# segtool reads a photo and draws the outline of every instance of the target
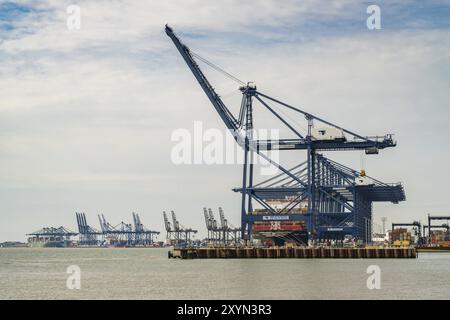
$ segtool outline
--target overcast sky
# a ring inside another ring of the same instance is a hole
[[[393,132],[399,146],[381,151],[378,156],[364,157],[363,164],[368,174],[384,182],[403,182],[408,200],[400,204],[374,204],[375,221],[386,215],[390,221],[425,220],[427,214],[450,214],[450,200],[447,183],[450,179],[449,125],[450,81],[450,6],[448,1],[272,1],[266,0],[242,1],[60,1],[38,1],[0,1],[0,240],[25,240],[25,234],[47,226],[63,226],[76,231],[75,211],[86,212],[89,223],[98,229],[97,213],[103,213],[114,226],[122,221],[131,222],[131,211],[138,212],[147,228],[163,231],[162,210],[176,210],[181,224],[201,230],[200,236],[205,235],[202,207],[223,207],[231,223],[239,224],[239,196],[230,190],[241,182],[241,167],[237,165],[174,165],[171,161],[171,132],[180,128],[192,130],[194,121],[202,121],[205,128],[225,128],[164,31],[164,24],[168,22],[192,49],[245,81],[254,81],[261,91],[364,135],[382,135]],[[240,97],[236,84],[205,69],[213,84],[233,111],[237,110]],[[326,155],[357,170],[361,169],[361,152],[339,152]],[[68,31],[66,6],[76,3],[81,9],[81,30]],[[366,8],[373,2],[381,7],[381,30],[368,30]],[[304,152],[293,152],[281,155],[287,164],[304,161]]]

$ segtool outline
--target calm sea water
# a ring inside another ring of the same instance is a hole
[[[353,260],[321,259],[313,260],[291,259],[189,260],[167,259],[167,249],[142,249],[82,248],[76,249],[46,248],[18,248],[16,249],[0,249],[0,299],[389,299],[450,299],[450,253],[420,254],[418,259],[394,260],[385,259]],[[81,290],[69,290],[66,286],[67,277],[66,270],[69,265],[78,265],[81,269]],[[368,290],[366,283],[369,276],[366,272],[368,265],[378,265],[381,269],[381,290]]]

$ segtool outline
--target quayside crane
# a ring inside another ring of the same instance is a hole
[[[212,244],[221,245],[227,245],[239,242],[239,238],[238,234],[241,232],[240,228],[235,228],[226,218],[223,209],[219,206],[220,226],[214,215],[212,209],[203,208],[204,215],[207,231],[208,232],[207,241]]]
[[[61,226],[57,228],[53,227],[45,227],[34,232],[27,234],[28,235],[34,236],[39,238],[40,237],[44,236],[53,237],[59,237],[63,238],[63,240],[69,241],[70,237],[78,235],[78,233],[72,231],[62,226]]]
[[[211,208],[210,209],[209,207],[208,212],[211,228],[212,238],[216,240],[217,241],[219,241],[220,237],[220,232],[218,224],[216,218],[215,220],[214,214]]]
[[[221,224],[221,230],[223,242],[226,244],[231,243],[239,243],[238,238],[239,240],[238,234],[242,233],[241,232],[240,228],[237,228],[232,225],[225,217],[224,211],[220,206],[219,208],[219,212]]]
[[[133,219],[134,225],[134,233],[133,231],[134,239],[134,245],[139,245],[143,246],[150,245],[154,243],[154,237],[160,234],[160,232],[148,229],[142,222],[140,217],[138,213],[132,212]]]
[[[208,212],[206,208],[203,208],[204,215],[207,232],[207,240],[208,242],[213,241],[214,237],[213,236],[212,226],[212,222],[209,216]]]
[[[98,218],[101,230],[102,238],[102,243],[118,246],[146,246],[154,244],[154,237],[160,233],[160,232],[148,229],[142,222],[138,213],[132,212],[134,226],[130,223],[122,222],[115,226],[114,226],[108,222],[103,214],[98,214]]]
[[[167,214],[164,210],[163,213],[163,215],[166,232],[166,241],[170,243],[176,241],[176,234],[175,230],[173,230],[171,223],[168,218]]]
[[[79,244],[82,245],[97,245],[99,241],[97,237],[103,234],[99,231],[88,225],[86,218],[86,214],[83,212],[76,212],[76,216],[79,233]]]
[[[263,93],[252,83],[242,81],[202,57],[183,44],[170,26],[166,25],[165,30],[227,128],[244,151],[243,178],[241,187],[233,190],[242,194],[241,207],[241,239],[250,239],[253,230],[263,230],[267,235],[284,228],[292,233],[283,233],[281,240],[296,239],[307,229],[309,236],[314,239],[343,239],[346,235],[365,242],[371,241],[372,202],[389,201],[395,203],[405,200],[403,187],[400,183],[392,184],[383,183],[325,157],[318,151],[347,151],[364,150],[366,154],[378,154],[380,150],[396,146],[392,133],[381,136],[363,136],[306,111]],[[200,68],[196,60],[205,63],[238,83],[242,98],[239,115],[235,117],[216,92]],[[253,134],[254,128],[253,113],[256,102],[262,108],[267,110],[288,129],[292,136],[278,139],[254,139]],[[271,179],[254,185],[254,171],[252,158],[255,153],[279,169],[282,173]],[[306,160],[293,168],[286,168],[269,157],[266,152],[272,150],[286,151],[306,150]],[[279,112],[277,108],[290,110],[306,121],[307,130],[304,132]],[[257,203],[264,208],[258,211],[253,209],[253,203]],[[279,208],[280,203],[284,204],[283,208]],[[298,209],[303,204],[302,210]]]
[[[166,212],[163,210],[163,215],[166,231],[167,232],[166,241],[176,246],[181,245],[188,245],[192,242],[191,236],[199,231],[194,229],[185,227],[181,225],[179,221],[177,220],[175,212],[171,210],[172,224],[170,222]]]

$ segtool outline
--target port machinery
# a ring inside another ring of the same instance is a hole
[[[219,206],[220,226],[218,223],[211,208],[203,208],[205,221],[207,230],[207,242],[214,245],[225,245],[236,244],[240,242],[241,229],[232,225],[225,217],[223,209]]]
[[[115,226],[112,225],[108,222],[103,214],[98,215],[101,230],[98,230],[88,225],[85,213],[78,213],[77,211],[76,215],[79,232],[79,245],[93,246],[101,244],[107,241],[114,245],[137,246],[146,246],[154,244],[154,237],[161,232],[151,230],[145,227],[142,223],[138,214],[134,212],[132,213],[134,225],[122,222]]]
[[[84,246],[94,246],[99,244],[99,242],[98,237],[102,235],[102,232],[88,225],[85,213],[83,212],[76,212],[77,226],[78,226],[79,234],[79,244]]]
[[[171,211],[172,223],[170,222],[166,212],[163,210],[163,215],[166,232],[166,241],[171,244],[176,246],[183,245],[189,245],[192,240],[192,235],[199,231],[191,228],[187,228],[180,224],[180,223],[177,219],[175,212],[173,210]]]
[[[140,218],[139,214],[132,212],[134,228],[132,224],[126,223],[122,221],[117,226],[112,226],[105,218],[103,214],[99,214],[98,217],[102,232],[103,241],[108,240],[120,245],[120,244],[132,246],[144,246],[153,245],[155,236],[159,235],[160,232],[151,230],[144,226]]]
[[[244,149],[244,157],[242,186],[233,190],[241,194],[241,239],[251,240],[252,226],[259,222],[268,221],[272,222],[299,221],[305,224],[311,239],[342,239],[347,235],[364,242],[371,242],[372,203],[382,201],[397,203],[406,199],[402,183],[389,184],[383,183],[329,159],[318,151],[347,151],[364,150],[366,154],[378,154],[379,150],[397,146],[392,134],[370,137],[360,135],[317,116],[274,98],[258,90],[254,84],[242,81],[195,53],[182,43],[171,27],[166,25],[165,32],[169,36],[218,114],[236,141]],[[201,70],[196,59],[207,64],[240,84],[239,90],[243,95],[239,114],[236,118],[227,107]],[[262,140],[254,138],[253,108],[255,100],[287,128],[294,137]],[[261,157],[281,171],[279,184],[273,184],[269,182],[254,184],[254,167],[253,158],[255,154]],[[306,161],[293,168],[286,168],[270,158],[267,152],[271,150],[287,151],[306,150]],[[276,107],[290,110],[306,120],[307,132],[302,132],[298,127],[277,111]],[[281,211],[273,207],[268,200],[285,200],[288,196],[291,200]],[[291,214],[292,208],[303,200],[307,203],[307,210],[302,214]],[[253,203],[261,205],[268,214],[255,214]],[[315,127],[317,122],[325,128]]]
[[[69,241],[70,237],[78,235],[78,233],[72,231],[62,226],[61,226],[57,228],[55,227],[45,227],[33,232],[26,235],[32,236],[38,238],[42,237],[59,238],[65,241]]]
[[[440,216],[442,215],[437,216],[433,216],[429,214],[428,215],[428,225],[424,225],[423,228],[423,236],[425,237],[426,233],[426,229],[428,230],[426,239],[429,243],[433,242],[431,241],[432,235],[432,229],[445,229],[448,234],[450,230],[450,216]],[[445,221],[441,225],[437,224],[432,224],[433,221]]]

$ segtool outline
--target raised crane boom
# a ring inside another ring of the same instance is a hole
[[[368,222],[372,219],[371,202],[384,200],[374,197],[381,194],[374,191],[356,193],[356,179],[360,177],[359,173],[353,171],[350,178],[348,170],[331,164],[316,151],[365,150],[366,154],[378,154],[378,150],[397,146],[391,134],[380,136],[363,136],[303,110],[276,99],[257,90],[256,86],[250,83],[246,84],[235,77],[230,76],[243,85],[239,89],[243,95],[240,112],[237,118],[232,115],[200,69],[194,58],[199,60],[230,77],[228,73],[193,52],[181,42],[170,27],[166,25],[166,32],[173,42],[228,129],[230,130],[238,144],[244,148],[244,155],[242,188],[234,189],[242,193],[241,214],[241,238],[247,240],[251,238],[252,226],[255,221],[262,221],[263,215],[253,214],[253,200],[263,206],[272,216],[272,220],[281,220],[304,221],[313,237],[327,236],[329,232],[340,232],[340,236],[350,234],[365,241],[370,241],[370,227]],[[295,138],[281,138],[263,140],[253,137],[253,102],[258,102],[280,121],[294,134]],[[285,186],[275,187],[271,185],[263,189],[265,197],[261,197],[257,194],[262,189],[253,186],[253,157],[255,153],[280,170],[289,178],[289,188]],[[300,167],[301,172],[291,171],[275,162],[265,150],[306,150],[306,160]],[[294,199],[289,205],[296,204],[296,199],[308,201],[306,214],[290,214],[292,207],[285,207],[287,213],[277,211],[265,200],[276,199],[283,199],[288,188],[293,193]],[[384,199],[394,202],[405,200],[402,185],[386,186],[379,186],[388,193]],[[307,131],[302,133],[280,109],[287,109],[307,121]],[[209,211],[209,221],[212,231],[217,230],[217,222]],[[342,178],[348,182],[347,191],[340,193]],[[324,172],[331,176],[337,175],[338,179],[327,183]],[[277,113],[279,108],[282,114]]]
[[[228,223],[227,219],[226,219],[222,208],[220,206],[219,208],[219,212],[221,224],[221,226],[223,230],[227,230],[228,228]]]
[[[205,208],[203,208],[204,212],[205,221],[208,232],[211,228],[211,224],[207,209]]]
[[[211,223],[212,227],[214,230],[217,229],[218,225],[217,227],[217,221],[216,221],[213,213],[210,207],[208,210]]]
[[[163,211],[163,214],[165,226],[166,231],[171,232],[172,230],[171,225],[168,219],[167,215],[165,211]]]
[[[173,227],[175,231],[179,231],[180,229],[180,225],[177,219],[176,218],[175,212],[172,209],[171,214],[173,223]]]
[[[192,72],[205,93],[206,94],[228,129],[233,133],[237,133],[239,125],[237,120],[225,105],[216,92],[203,73],[194,59],[189,48],[181,42],[179,38],[175,35],[172,28],[167,25],[165,27],[166,34],[170,37]],[[235,134],[234,135],[236,140],[239,140],[238,143],[242,143],[242,140]]]
[[[248,84],[239,88],[244,95],[248,95],[250,100],[253,96],[265,107],[286,125],[297,137],[293,139],[261,140],[254,141],[254,152],[260,153],[256,150],[297,150],[301,149],[328,150],[365,150],[369,154],[374,154],[378,153],[378,149],[397,146],[390,133],[384,136],[367,137],[362,136],[321,118],[257,91],[255,86]],[[244,136],[240,134],[240,129],[244,129],[243,126],[247,106],[241,105],[241,111],[237,120],[225,105],[207,79],[194,59],[196,57],[216,69],[220,69],[194,53],[184,44],[180,40],[174,33],[172,28],[166,25],[165,29],[166,33],[171,39],[189,67],[221,118],[240,146],[246,145]],[[280,106],[297,112],[305,117],[308,122],[308,134],[305,136],[301,134],[273,109],[270,105],[261,99],[263,98]],[[343,141],[316,139],[311,136],[311,127],[313,127],[313,120],[328,126],[332,127],[354,138],[349,140]],[[251,131],[252,126],[244,128]],[[235,78],[238,82],[243,82]],[[251,120],[251,110],[249,115]],[[248,140],[253,140],[250,136]],[[243,99],[243,104],[246,100],[247,99]]]

